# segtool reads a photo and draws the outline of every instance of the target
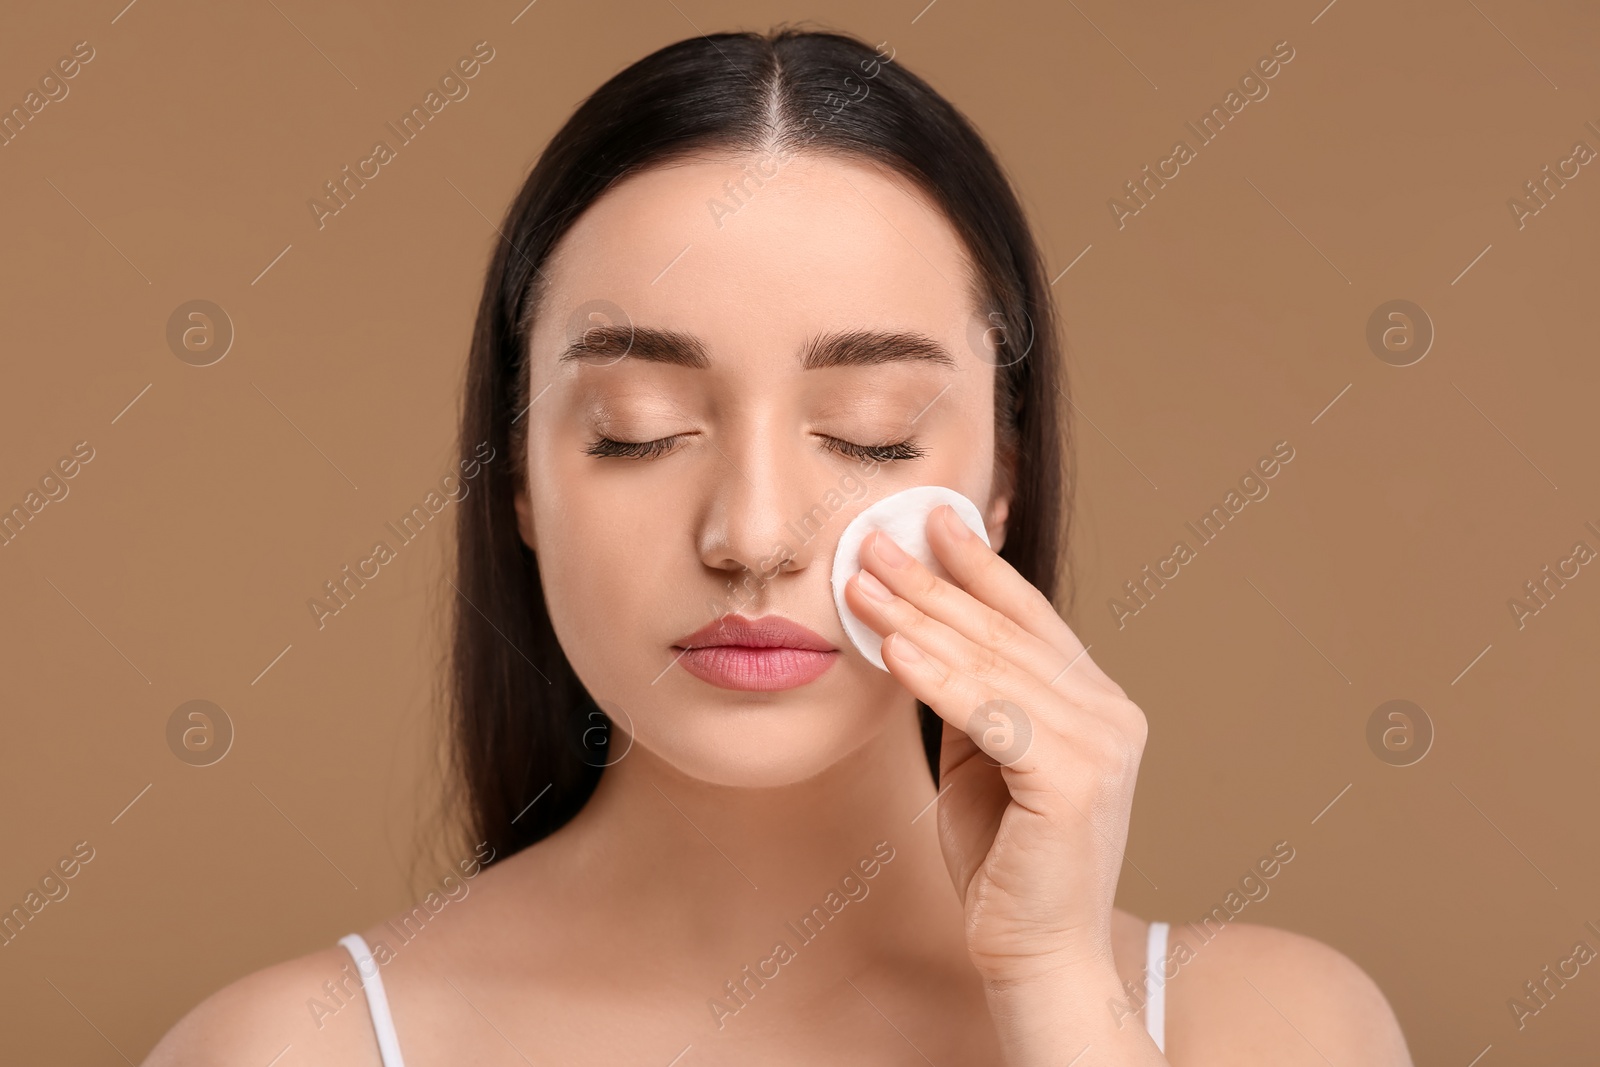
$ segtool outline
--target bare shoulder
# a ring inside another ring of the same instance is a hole
[[[379,1067],[380,1057],[360,988],[332,997],[328,988],[350,990],[351,957],[342,947],[334,946],[258,970],[231,983],[202,1001],[172,1026],[143,1062],[143,1067],[202,1067],[220,1063],[269,1064],[292,1048],[297,1065],[338,1065],[352,1067]]]
[[[167,1032],[145,1060],[143,1067],[210,1067],[216,1063],[321,1067],[380,1067],[381,1057],[367,1001],[366,979],[379,973],[389,1004],[403,1003],[400,1017],[426,1020],[437,1007],[438,985],[432,974],[442,960],[473,959],[475,966],[487,946],[495,946],[520,905],[538,897],[509,872],[527,867],[545,854],[531,848],[488,868],[495,852],[484,845],[471,858],[446,866],[414,905],[361,932],[372,956],[362,969],[340,944],[260,969],[224,987],[193,1008]],[[508,887],[499,884],[509,878],[517,884]]]
[[[1325,1066],[1329,1062],[1354,1062],[1381,1067],[1411,1067],[1410,1053],[1391,1006],[1373,979],[1349,957],[1321,941],[1285,930],[1236,921],[1218,929],[1175,923],[1170,930],[1166,966],[1167,1057],[1183,1067],[1256,1064]]]

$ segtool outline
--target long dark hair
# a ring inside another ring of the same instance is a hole
[[[535,558],[519,535],[512,499],[521,483],[530,410],[526,339],[538,301],[541,266],[566,229],[615,182],[634,172],[705,149],[811,151],[875,161],[914,181],[943,211],[967,246],[996,367],[996,486],[1014,494],[1001,556],[1054,601],[1070,519],[1071,459],[1064,374],[1045,269],[1019,201],[991,151],[963,115],[886,50],[846,35],[784,27],[768,33],[723,33],[686,39],[662,48],[616,74],[584,101],[548,144],[505,216],[478,307],[466,380],[458,446],[464,462],[491,456],[457,513],[457,559],[448,684],[452,735],[449,770],[472,843],[487,842],[499,860],[555,832],[584,807],[604,770],[609,722],[566,660],[551,624]],[[942,719],[918,702],[931,775],[937,780]]]

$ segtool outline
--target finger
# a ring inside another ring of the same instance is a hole
[[[887,535],[878,530],[864,542],[861,555],[863,566],[896,596],[910,603],[926,617],[936,621],[974,644],[993,651],[1034,676],[1047,679],[1061,669],[1060,652],[1007,617],[938,576],[919,561],[897,549],[892,541],[884,545]],[[921,633],[911,635],[921,643],[939,645],[938,652],[948,661],[954,660],[956,650],[936,635]],[[907,623],[914,617],[908,614],[894,621]],[[889,562],[891,553],[898,562]]]
[[[937,536],[947,543],[941,553],[976,579],[970,591],[958,572],[945,562],[945,568],[959,584],[945,580],[894,544],[887,534],[877,530],[862,542],[861,561],[895,593],[978,644],[995,650],[1054,688],[1069,693],[1081,680],[1098,689],[1124,696],[1088,658],[1086,649],[1056,612],[1046,596],[975,536],[956,544],[941,520],[943,508],[934,510],[928,523],[930,544]],[[999,571],[985,572],[981,556],[986,556]]]
[[[1025,749],[1046,731],[1055,739],[1050,748],[1065,746],[1072,755],[1100,755],[1118,746],[1104,742],[1130,743],[1138,738],[1141,714],[1129,700],[1099,694],[1078,695],[1053,689],[1044,680],[987,647],[978,644],[877,583],[886,600],[871,592],[876,581],[868,571],[847,582],[846,591],[852,610],[878,632],[886,634],[885,650],[905,639],[930,665],[919,678],[924,688],[914,692],[947,721],[966,732],[1000,762],[1011,764],[1003,755]],[[949,709],[941,709],[928,694],[934,694],[947,702]],[[996,731],[985,741],[979,731]],[[917,662],[914,655],[906,655],[907,664]]]
[[[936,557],[960,587],[1055,649],[1061,658],[1044,677],[1053,681],[1073,675],[1087,678],[1120,695],[1126,694],[1087,654],[1087,648],[1061,616],[1049,598],[973,532],[949,505],[941,505],[928,515],[927,535]]]
[[[1117,724],[1087,716],[1068,716],[1074,727],[1071,738],[1061,735],[1028,710],[1047,706],[996,694],[996,688],[950,667],[917,646],[898,630],[885,640],[885,661],[895,678],[946,722],[965,733],[976,748],[1000,767],[1005,785],[1014,801],[1035,814],[1072,811],[1093,826],[1092,816],[1108,783],[1128,781],[1138,766],[1142,739],[1128,737]],[[961,766],[941,760],[941,780],[961,774]],[[1043,683],[1027,678],[1026,684],[1037,687]]]
[[[948,724],[962,732],[987,756],[1025,778],[1040,780],[1054,763],[1051,738],[1040,734],[1033,719],[1016,701],[1000,697],[984,682],[952,667],[927,650],[922,649],[904,633],[896,630],[886,638],[883,647],[885,665],[900,683]],[[1039,781],[1035,787],[1044,791],[1051,787]]]
[[[993,707],[978,708],[993,701],[1012,701],[1017,710],[999,709],[1004,717],[1028,719],[1017,727],[1030,733],[1045,728],[1062,735],[1077,753],[1100,749],[1091,739],[1109,726],[1116,735],[1142,744],[1145,716],[1127,696],[1086,690],[1082,683],[1054,686],[989,646],[981,645],[950,625],[933,617],[907,598],[900,597],[867,570],[845,582],[845,599],[853,612],[880,634],[906,637],[937,665],[970,679],[984,690],[984,696],[968,705],[955,707],[945,721],[970,733],[988,726],[973,720],[974,712],[986,720]],[[1048,722],[1035,726],[1023,708],[1045,709]],[[961,592],[932,574],[931,578],[955,592]],[[918,693],[918,698],[933,708],[933,703]],[[886,636],[885,647],[894,642]]]

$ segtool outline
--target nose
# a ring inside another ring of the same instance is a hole
[[[722,446],[723,463],[713,470],[717,481],[711,490],[699,536],[700,556],[706,567],[736,575],[748,571],[766,583],[785,573],[797,573],[809,567],[826,532],[831,513],[824,504],[825,493],[816,480],[822,468],[821,459],[807,460],[804,443],[777,439],[775,430],[747,434],[741,447]]]

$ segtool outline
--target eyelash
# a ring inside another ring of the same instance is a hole
[[[883,445],[870,446],[856,444],[827,436],[830,447],[854,458],[879,462],[892,462],[922,458],[927,452],[912,439]],[[670,450],[680,435],[646,442],[627,442],[601,437],[585,449],[585,454],[603,458],[655,458]]]

